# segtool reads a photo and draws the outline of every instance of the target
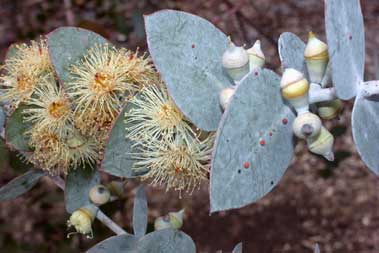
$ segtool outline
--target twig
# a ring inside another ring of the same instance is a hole
[[[334,87],[328,88],[321,88],[320,85],[312,83],[311,84],[309,92],[309,103],[311,104],[319,102],[330,101],[336,99],[336,92]]]
[[[120,227],[112,220],[105,214],[99,209],[97,213],[96,218],[109,228],[111,230],[118,235],[127,234],[128,234],[127,232]]]
[[[379,95],[379,81],[371,81],[367,82],[364,82],[361,86],[361,91],[363,96],[367,98],[368,98],[375,95]]]
[[[109,228],[111,230],[118,235],[127,234],[125,235],[129,234],[118,225],[111,219],[99,209],[100,210],[97,211],[96,218]],[[48,175],[48,176],[60,189],[64,190],[65,188],[65,183],[63,179],[62,178],[58,176],[54,176]]]
[[[71,0],[64,0],[64,5],[65,11],[66,21],[69,26],[73,26],[75,24],[75,20],[74,15],[72,9]]]

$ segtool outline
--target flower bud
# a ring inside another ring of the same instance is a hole
[[[69,227],[73,226],[77,232],[76,233],[86,234],[90,234],[87,238],[91,238],[93,237],[92,224],[96,216],[97,210],[98,210],[96,206],[92,205],[87,205],[87,206],[80,208],[73,212],[68,221],[67,222],[67,226]],[[69,233],[67,237],[69,237],[69,236],[74,233]]]
[[[171,228],[172,225],[170,223],[169,218],[170,220],[169,216],[162,216],[164,217],[159,217],[155,219],[154,226],[155,230],[159,230],[164,229]]]
[[[332,161],[334,160],[334,156],[332,148],[333,147],[334,139],[333,135],[325,128],[322,126],[319,134],[311,138],[308,138],[307,141],[308,148],[311,152],[324,156],[327,160]]]
[[[249,70],[251,71],[256,68],[261,68],[264,66],[265,62],[265,57],[261,49],[261,45],[260,40],[257,40],[251,48],[247,50],[247,52],[249,56]]]
[[[294,133],[298,138],[305,139],[314,137],[320,133],[322,125],[320,118],[316,115],[312,113],[308,112],[306,112],[301,114],[296,117],[293,123],[293,131]]]
[[[89,196],[90,199],[92,203],[98,206],[102,205],[106,203],[110,200],[111,195],[109,190],[103,185],[96,185],[90,189]]]
[[[161,217],[159,217],[155,220],[154,225],[155,230],[159,230],[168,228],[179,229],[182,227],[183,223],[184,209],[183,209],[178,212],[169,212],[169,214],[165,216]]]
[[[247,51],[242,47],[236,47],[231,41],[229,45],[229,46],[222,56],[222,64],[226,71],[232,79],[236,82],[240,81],[249,71],[249,57]]]
[[[342,112],[343,108],[343,104],[341,100],[337,99],[334,100],[317,103],[318,113],[321,118],[325,120],[329,120],[334,118],[336,117]]]
[[[236,90],[232,87],[228,87],[221,90],[219,98],[220,102],[220,104],[223,110],[225,110],[229,102],[235,91]]]
[[[284,71],[281,81],[281,89],[282,95],[296,110],[299,114],[303,112],[307,112],[309,109],[309,102],[308,98],[309,84],[302,73],[292,68],[289,68]]]
[[[176,229],[180,229],[182,227],[183,223],[184,209],[183,209],[178,212],[171,212],[169,213],[169,217],[170,223],[172,228]]]
[[[320,84],[324,76],[327,65],[329,60],[328,49],[327,45],[323,42],[317,38],[316,39],[315,35],[310,31],[307,45],[305,49],[304,55],[310,79],[311,82]]]

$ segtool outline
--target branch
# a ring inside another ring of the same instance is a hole
[[[98,212],[97,210],[96,218],[100,221],[111,230],[118,235],[127,234],[129,234],[119,226],[111,219],[99,209]],[[65,188],[65,183],[63,179],[59,176],[55,176],[47,175],[60,189],[64,190]]]
[[[336,92],[334,87],[328,88],[321,88],[320,85],[312,83],[310,84],[309,97],[309,103],[312,104],[319,102],[330,101],[336,99]]]
[[[377,80],[375,81],[364,82],[361,86],[361,89],[362,95],[366,98],[376,95],[379,95],[379,81]]]
[[[118,235],[127,234],[129,234],[119,226],[111,219],[99,209],[97,213],[96,218],[109,228],[111,230]]]

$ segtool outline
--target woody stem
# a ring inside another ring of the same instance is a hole
[[[319,102],[330,101],[336,99],[336,92],[334,87],[328,88],[321,88],[321,86],[317,84],[312,83],[310,84],[309,97],[309,103],[312,104]]]
[[[377,80],[375,81],[364,82],[361,87],[361,91],[363,96],[367,98],[375,95],[379,95],[379,81]]]

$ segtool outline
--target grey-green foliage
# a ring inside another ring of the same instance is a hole
[[[141,238],[137,245],[137,251],[135,252],[142,253],[179,253],[177,252],[184,253],[195,253],[196,249],[195,245],[192,239],[188,235],[181,231],[173,229],[163,229],[150,233],[145,236]]]
[[[107,42],[104,38],[97,34],[88,30],[76,27],[62,27],[55,30],[47,35],[48,40],[47,41],[50,57],[55,70],[60,80],[64,83],[70,80],[70,74],[68,70],[71,65],[75,63],[82,58],[89,48],[97,44],[103,44]]]
[[[30,170],[24,174],[18,177],[17,177],[5,185],[0,188],[0,201],[4,201],[14,199],[30,190],[31,188],[37,184],[39,180],[45,174],[40,170]]]
[[[223,117],[214,148],[214,156],[212,162],[210,189],[211,212],[242,207],[259,199],[267,193],[278,183],[293,157],[293,144],[292,123],[295,115],[282,99],[279,87],[280,79],[274,72],[265,69],[248,75],[238,86]]]
[[[332,73],[333,83],[336,88],[336,92],[338,97],[345,100],[350,99],[357,95],[358,86],[362,83],[363,80],[365,55],[365,39],[363,18],[360,5],[359,0],[332,0],[325,3],[325,13],[326,31],[329,53],[333,71]]]
[[[87,253],[136,253],[135,249],[138,241],[138,238],[132,235],[116,235],[118,236],[113,236],[106,239],[106,240],[102,241],[87,251]]]
[[[19,151],[31,151],[31,150],[28,143],[28,139],[25,133],[29,128],[29,124],[25,123],[23,119],[24,118],[23,114],[23,110],[27,107],[24,105],[20,105],[10,116],[7,120],[5,130],[5,137],[7,144],[8,144],[13,148]]]
[[[375,174],[379,175],[379,147],[378,143],[379,137],[379,97],[365,98],[360,93],[356,98],[353,109],[352,116],[352,128],[354,140],[359,154],[360,154],[362,159],[365,163]]]
[[[80,208],[89,204],[90,204],[89,193],[90,189],[94,186],[100,183],[100,175],[96,169],[88,168],[81,168],[72,171],[71,170],[66,179],[65,196],[65,204],[67,212],[71,213]]]
[[[379,113],[379,101],[378,96],[368,98],[364,98],[360,91],[360,87],[367,85],[363,81],[363,77],[365,52],[364,27],[360,4],[358,0],[332,0],[325,3],[325,18],[327,39],[332,70],[333,84],[336,89],[337,96],[342,99],[349,99],[356,96],[352,116],[352,128],[354,140],[358,151],[366,165],[376,174],[379,174],[379,148],[376,141],[379,137],[378,119]],[[304,63],[304,54],[305,44],[296,35],[288,33],[284,33],[280,36],[279,43],[279,52],[283,68],[294,68],[300,70],[305,74]]]
[[[196,249],[195,245],[193,241],[188,235],[181,231],[172,229],[165,229],[150,233],[140,238],[133,235],[124,235],[114,236],[107,239],[97,244],[86,252],[90,253],[159,253],[195,253]]]
[[[320,253],[320,248],[318,244],[315,244],[314,249],[314,253]]]
[[[133,227],[134,235],[139,238],[145,235],[147,227],[148,217],[148,208],[147,204],[146,193],[143,186],[141,185],[137,190],[136,195],[134,199],[133,216]]]
[[[241,242],[237,244],[234,248],[232,252],[233,253],[242,253],[243,246],[242,242]]]
[[[364,86],[363,80],[364,76],[365,46],[365,39],[363,18],[359,0],[335,0],[331,1],[327,1],[325,8],[326,31],[332,70],[333,83],[336,88],[337,96],[342,99],[349,99],[356,96],[352,116],[352,126],[353,136],[359,153],[366,164],[374,173],[379,174],[379,148],[376,141],[379,137],[378,119],[379,117],[379,98],[376,96],[369,98],[364,98],[360,91],[360,87]]]
[[[117,253],[126,253],[130,252],[137,253],[149,253],[147,252],[156,253],[175,253],[179,252],[184,253],[196,253],[195,245],[191,238],[183,232],[175,229],[165,229],[156,231],[145,235],[147,226],[148,211],[146,194],[143,186],[142,185],[137,188],[136,195],[134,199],[133,218],[133,225],[134,235],[120,235],[111,237],[97,244],[87,251],[89,253],[110,253],[108,252]]]
[[[279,38],[278,45],[278,50],[282,68],[283,70],[287,68],[292,68],[297,70],[304,74],[307,74],[307,69],[304,57],[303,57],[306,45],[303,41],[294,34],[289,32],[284,32],[286,33],[281,34]]]
[[[149,51],[155,64],[167,86],[170,94],[181,111],[199,128],[206,131],[216,130],[222,115],[222,111],[219,102],[219,93],[222,88],[233,85],[225,73],[222,67],[222,56],[228,45],[228,40],[227,36],[217,29],[214,25],[200,17],[184,12],[169,10],[164,10],[145,17],[145,21]]]
[[[125,129],[127,126],[125,122],[125,114],[129,112],[134,107],[134,103],[128,103],[121,112],[119,116],[116,120],[109,135],[108,142],[106,146],[104,157],[102,161],[101,168],[106,172],[115,176],[130,178],[136,177],[142,174],[133,170],[133,165],[136,160],[131,155],[135,150],[134,146],[135,142],[125,137],[126,133]]]

